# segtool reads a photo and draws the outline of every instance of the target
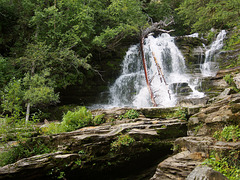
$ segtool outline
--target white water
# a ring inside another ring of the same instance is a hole
[[[174,38],[169,35],[164,33],[160,36],[156,38],[150,36],[145,39],[144,49],[145,57],[147,62],[148,72],[149,79],[152,79],[151,84],[152,89],[155,93],[156,97],[155,99],[159,107],[170,107],[175,105],[177,101],[177,95],[174,91],[174,89],[182,84],[188,84],[192,92],[185,98],[196,97],[202,97],[205,95],[202,93],[197,91],[195,87],[198,85],[198,79],[194,78],[194,79],[188,74],[186,72],[185,60],[181,53],[177,47],[174,43]],[[122,73],[121,75],[110,88],[110,94],[111,98],[109,103],[111,107],[120,107],[125,106],[138,107],[151,107],[152,105],[149,94],[146,84],[141,57],[139,53],[139,49],[138,44],[130,48],[127,53],[122,64]],[[166,79],[167,85],[165,83],[161,82],[157,72],[157,68],[155,64],[152,52],[154,53]],[[169,96],[168,89],[170,93],[170,98]]]
[[[226,36],[226,31],[224,30],[222,30],[218,35],[215,41],[211,44],[209,49],[205,52],[205,59],[204,63],[200,66],[200,68],[202,75],[206,77],[211,76],[215,76],[218,70],[218,63],[216,61],[217,54],[218,54],[220,49],[222,49],[223,45],[223,41]]]

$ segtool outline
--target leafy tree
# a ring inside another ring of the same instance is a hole
[[[99,35],[95,37],[93,41],[94,43],[95,44],[99,46],[106,47],[113,50],[117,46],[120,41],[128,36],[134,36],[139,35],[141,28],[147,25],[147,16],[142,11],[142,5],[141,1],[135,0],[111,0],[111,4],[107,7],[106,12],[105,14],[110,18],[105,26],[105,27]]]
[[[32,76],[30,74],[26,74],[26,75],[23,80],[23,85],[25,88],[26,89],[24,93],[23,99],[26,103],[27,108],[26,117],[26,123],[28,122],[30,113],[30,107],[33,106],[41,106],[49,104],[58,102],[59,97],[57,93],[56,95],[54,91],[53,85],[51,85],[51,81],[47,78],[49,75],[49,74],[46,70],[42,75],[36,74]]]
[[[22,110],[22,99],[24,95],[23,90],[21,84],[21,80],[17,80],[14,78],[4,87],[3,91],[0,92],[1,94],[1,98],[2,102],[1,105],[3,109],[4,112],[12,114],[19,114]]]
[[[184,0],[184,1],[180,6],[178,9],[179,14],[180,14],[185,21],[185,25],[192,26],[192,32],[200,31],[204,32],[211,29],[212,28],[217,28],[221,29],[226,28],[230,28],[236,26],[240,21],[239,15],[240,13],[239,8],[240,10],[240,2],[237,0],[217,0],[219,1],[213,0]]]

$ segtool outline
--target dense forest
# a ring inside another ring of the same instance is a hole
[[[206,35],[211,36],[210,30],[213,28],[218,29],[229,29],[233,31],[233,35],[228,41],[228,49],[234,48],[234,44],[237,44],[239,40],[240,4],[238,0],[209,0],[205,1],[189,0],[174,1],[170,0],[153,1],[123,0],[88,0],[56,0],[52,1],[46,0],[25,0],[21,1],[15,0],[2,0],[0,3],[0,69],[1,111],[4,115],[13,116],[17,118],[22,116],[27,108],[27,115],[26,120],[29,120],[30,111],[30,107],[34,107],[38,109],[60,102],[60,91],[72,85],[77,85],[84,88],[88,82],[88,77],[100,76],[104,67],[100,65],[101,58],[117,51],[125,44],[129,45],[134,42],[138,42],[141,32],[153,23],[170,17],[174,20],[174,24],[167,28],[174,29],[173,35],[182,35],[196,32],[200,32]]]

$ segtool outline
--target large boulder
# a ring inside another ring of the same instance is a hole
[[[207,166],[198,166],[187,176],[186,180],[228,180],[228,178],[227,178],[220,173],[221,172],[216,171],[211,168]]]

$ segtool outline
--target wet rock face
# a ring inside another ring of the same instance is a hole
[[[174,94],[177,94],[179,96],[185,96],[189,95],[192,91],[193,90],[189,87],[188,83],[175,83],[170,85],[170,89],[172,89]]]
[[[201,64],[204,59],[204,56],[205,50],[203,46],[203,44],[207,44],[208,43],[207,40],[200,38],[194,37],[178,36],[180,37],[176,37],[175,40],[176,44],[181,51],[185,59],[185,61],[187,68],[197,72],[199,72],[200,66],[200,62]]]

